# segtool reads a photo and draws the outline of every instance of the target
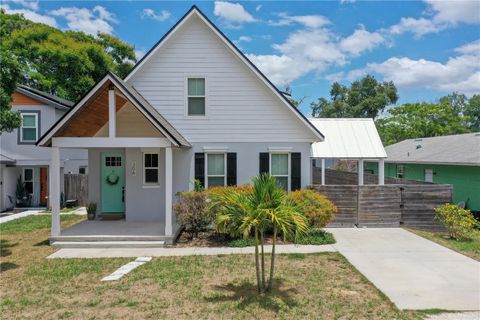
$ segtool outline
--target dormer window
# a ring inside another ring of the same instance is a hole
[[[187,112],[188,116],[205,116],[206,103],[205,90],[205,78],[196,77],[194,78],[187,78]]]

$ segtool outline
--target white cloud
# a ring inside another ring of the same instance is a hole
[[[255,7],[255,11],[257,11],[257,12],[261,10],[262,6],[263,5],[258,5]]]
[[[418,38],[429,33],[435,33],[460,23],[475,24],[480,23],[480,1],[450,1],[424,0],[427,4],[427,9],[424,14],[428,17],[415,18],[409,17],[403,17],[398,24],[392,26],[386,31],[389,31],[393,34],[402,34],[408,32],[412,32]]]
[[[436,23],[448,23],[452,24],[463,23],[468,23],[473,24],[480,23],[480,1],[447,1],[429,0],[425,1],[431,6],[431,10],[435,13],[433,19]]]
[[[38,11],[39,7],[39,2],[37,1],[16,0],[15,0],[10,0],[10,2],[17,4],[23,7],[28,8],[35,11]]]
[[[406,32],[410,32],[414,33],[417,38],[429,33],[435,33],[444,29],[447,25],[440,25],[436,24],[431,20],[423,18],[416,19],[409,17],[402,17],[399,23],[390,27],[389,30],[391,33],[396,35],[405,33]]]
[[[249,36],[240,36],[238,40],[236,41],[241,42],[251,42],[252,40],[253,39]]]
[[[23,9],[12,9],[7,5],[5,4],[0,6],[3,9],[9,14],[22,14],[25,18],[34,22],[42,23],[54,27],[58,27],[57,23],[55,18],[50,16],[42,15],[38,13],[31,10]]]
[[[326,17],[319,15],[312,15],[294,16],[290,16],[285,13],[278,13],[279,20],[275,21],[271,20],[267,23],[272,26],[286,26],[296,24],[300,24],[306,27],[311,28],[319,28],[331,23]]]
[[[135,56],[138,62],[146,53],[146,51],[142,49],[138,48],[136,48],[135,51]]]
[[[95,35],[99,32],[110,34],[113,34],[113,27],[110,23],[118,23],[114,15],[105,8],[101,6],[96,6],[91,10],[86,8],[68,7],[63,7],[56,10],[50,11],[50,14],[61,17],[66,18],[68,27],[73,30],[85,32],[85,33]]]
[[[161,12],[157,14],[153,9],[147,8],[145,10],[144,8],[142,14],[142,18],[144,17],[148,17],[161,22],[165,21],[171,17],[171,13],[170,12],[166,10],[162,10]]]
[[[214,15],[220,18],[224,24],[228,27],[238,28],[244,23],[250,23],[258,21],[248,12],[245,9],[241,4],[221,1],[215,1],[214,6]]]
[[[362,27],[354,31],[354,33],[340,41],[340,47],[342,51],[349,53],[356,56],[363,52],[363,51],[370,50],[385,42],[385,38],[381,34],[377,32],[368,32],[362,25]]]
[[[260,55],[248,54],[247,56],[263,73],[267,75],[272,82],[278,85],[285,85],[290,83],[294,80],[303,76],[312,70],[315,66],[311,63],[304,63],[303,61],[294,59],[285,55],[277,56],[279,55]]]
[[[455,47],[455,51],[463,54],[468,54],[479,55],[480,53],[480,40],[478,40],[466,44],[460,47],[456,48]]]
[[[370,63],[364,68],[353,70],[346,74],[340,73],[329,75],[328,79],[332,80],[347,79],[352,81],[368,73],[374,72],[382,75],[385,80],[392,80],[398,88],[426,88],[446,92],[458,91],[469,95],[480,92],[480,55],[480,42],[476,41],[455,49],[459,55],[450,58],[444,63],[423,59],[414,60],[407,57],[393,57],[381,63]]]

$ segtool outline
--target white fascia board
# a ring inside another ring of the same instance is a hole
[[[87,137],[56,137],[52,139],[52,147],[71,148],[158,148],[171,147],[171,142],[165,138],[139,138],[97,137],[93,138]]]

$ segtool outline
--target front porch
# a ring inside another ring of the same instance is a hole
[[[172,208],[174,195],[173,190],[173,149],[189,148],[190,144],[132,87],[111,73],[100,82],[39,140],[38,145],[51,147],[50,182],[50,194],[52,213],[51,244],[57,247],[96,247],[161,246],[165,243],[172,243],[178,232]],[[60,227],[60,151],[64,148],[87,149],[89,162],[88,201],[96,204],[96,217],[114,216],[126,219],[119,221],[86,221],[62,231]]]

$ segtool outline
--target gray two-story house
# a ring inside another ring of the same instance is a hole
[[[9,133],[1,133],[0,138],[0,212],[18,205],[36,207],[47,205],[48,193],[48,169],[51,159],[49,149],[34,145],[38,139],[58,120],[69,110],[74,103],[26,86],[19,86],[13,95],[12,110],[20,112],[22,117],[22,126]],[[61,152],[61,164],[62,172],[80,173],[87,174],[88,155],[85,150],[68,149]],[[18,183],[23,184],[24,194],[21,198],[17,197],[16,191]]]

